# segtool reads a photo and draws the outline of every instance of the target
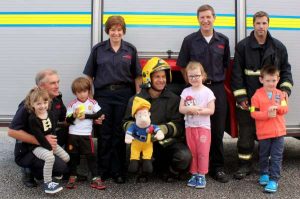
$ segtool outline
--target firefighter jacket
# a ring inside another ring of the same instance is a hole
[[[251,99],[251,109],[250,107],[251,116],[255,119],[256,127],[256,132],[258,140],[261,140],[271,138],[280,137],[286,135],[286,128],[284,115],[288,112],[288,108],[287,103],[282,92],[277,89],[272,92],[272,97],[273,98],[269,99],[266,92],[264,88],[259,88]],[[277,116],[273,118],[268,118],[268,110],[270,106],[277,106]]]
[[[179,113],[179,109],[180,97],[176,95],[169,90],[165,89],[158,98],[152,98],[148,93],[148,89],[142,89],[136,96],[143,98],[151,103],[150,114],[151,112],[151,123],[159,126],[165,135],[165,138],[159,142],[161,145],[166,146],[175,142],[182,141],[184,140],[184,124],[183,115]],[[135,96],[133,96],[129,101],[125,115],[123,123],[123,128],[125,133],[130,124],[134,122],[134,119],[131,114],[132,108],[133,100]]]
[[[234,64],[232,71],[231,80],[231,85],[233,93],[238,103],[248,99],[249,103],[252,96],[253,96],[256,90],[263,85],[259,82],[260,70],[264,65],[275,65],[280,71],[280,80],[277,87],[281,90],[287,92],[290,96],[293,83],[291,71],[291,66],[288,61],[288,56],[286,48],[280,41],[272,37],[268,31],[267,36],[266,42],[263,47],[259,45],[254,35],[254,31],[252,31],[250,35],[238,43],[235,49]]]

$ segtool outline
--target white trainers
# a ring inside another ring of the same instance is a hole
[[[44,189],[45,193],[53,194],[58,192],[62,190],[64,188],[58,184],[60,183],[52,182],[47,182],[49,183],[44,183]]]

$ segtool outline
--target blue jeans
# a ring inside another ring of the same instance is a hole
[[[272,138],[261,140],[259,142],[259,156],[260,174],[262,175],[266,174],[269,175],[271,180],[278,181],[280,177],[280,174],[282,162],[282,158],[284,147],[284,138],[283,136],[281,137]]]

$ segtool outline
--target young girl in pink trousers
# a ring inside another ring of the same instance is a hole
[[[204,188],[206,185],[205,174],[208,174],[210,142],[211,144],[210,116],[214,113],[215,107],[215,97],[212,91],[202,83],[206,80],[206,74],[201,64],[193,61],[188,64],[186,69],[188,80],[191,85],[190,87],[184,89],[181,95],[181,99],[179,109],[180,112],[185,115],[185,119],[186,137],[188,146],[192,154],[192,160],[190,168],[190,172],[192,175],[187,184],[188,186],[198,188]]]

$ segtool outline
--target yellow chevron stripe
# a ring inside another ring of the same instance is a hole
[[[88,25],[91,24],[91,15],[83,14],[31,14],[21,14],[13,15],[15,14],[8,15],[4,15],[0,14],[0,24],[2,25],[6,25],[25,24],[23,25],[30,24],[84,24]]]

